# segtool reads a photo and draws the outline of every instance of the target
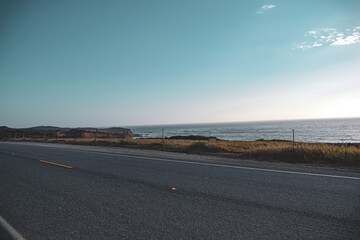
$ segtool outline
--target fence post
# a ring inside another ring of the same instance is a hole
[[[293,149],[295,149],[295,132],[293,128]]]

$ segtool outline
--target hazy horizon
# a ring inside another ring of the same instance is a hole
[[[258,123],[265,122],[263,123],[272,122],[277,122],[306,121],[310,121],[333,120],[344,120],[349,119],[347,120],[356,119],[360,119],[360,117],[343,117],[339,118],[315,118],[309,119],[311,118],[303,119],[282,119],[264,120],[242,121],[217,122],[199,122],[177,123],[154,124],[136,125],[118,125],[100,126],[102,125],[96,126],[90,126],[86,125],[82,126],[67,126],[50,124],[27,126],[15,127],[17,126],[0,125],[0,126],[4,126],[12,128],[22,128],[43,127],[48,127],[71,128],[105,128],[118,127],[122,128],[139,127],[149,127],[166,126],[170,126],[203,125],[219,125],[224,124],[224,125],[228,124],[247,123]]]
[[[170,1],[160,0],[114,1],[110,0],[48,1],[8,1],[0,0],[0,125],[15,127],[24,127],[48,125],[73,127],[94,126],[147,126],[152,125],[237,122],[337,118],[359,118],[360,114],[360,1],[350,0],[289,1],[281,0],[237,1],[233,0],[213,1]]]

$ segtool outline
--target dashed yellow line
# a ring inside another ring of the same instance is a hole
[[[41,162],[51,164],[58,166],[59,166],[71,169],[72,168],[74,167],[70,166],[69,166],[56,163],[46,161],[42,160],[38,160]]]

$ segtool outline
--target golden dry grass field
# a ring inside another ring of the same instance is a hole
[[[306,143],[296,142],[294,146],[292,142],[282,141],[234,141],[212,140],[192,140],[170,139],[98,139],[95,142],[93,138],[62,139],[58,140],[54,139],[46,139],[46,142],[53,142],[73,144],[108,146],[114,146],[131,148],[146,149],[164,151],[181,152],[197,154],[236,158],[239,159],[252,159],[264,161],[272,161],[292,163],[297,163],[344,167],[360,168],[360,144],[350,144]],[[33,141],[44,142],[44,139],[18,139],[18,141]]]

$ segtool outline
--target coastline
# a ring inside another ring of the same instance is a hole
[[[324,119],[302,120],[283,120],[242,122],[224,123],[216,123],[163,125],[135,126],[127,127],[133,131],[134,138],[155,138],[192,135],[197,135],[209,137],[216,137],[223,140],[240,141],[254,141],[258,139],[262,139],[269,140],[273,139],[288,140],[293,140],[301,142],[320,143],[360,143],[360,118],[343,118],[341,119]]]

